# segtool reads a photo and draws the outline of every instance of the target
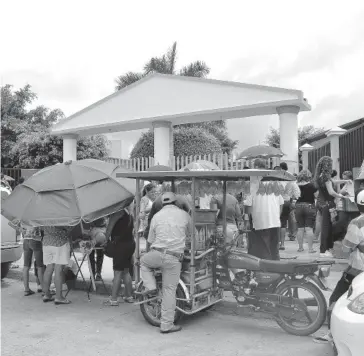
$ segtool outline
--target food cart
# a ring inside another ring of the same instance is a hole
[[[323,295],[316,285],[320,286],[324,289],[322,282],[315,274],[319,269],[320,262],[286,262],[261,260],[241,250],[234,255],[229,256],[231,265],[248,271],[242,280],[250,285],[234,286],[231,280],[225,258],[227,249],[224,238],[226,234],[226,208],[227,182],[231,181],[248,180],[253,177],[279,184],[277,181],[291,181],[295,178],[289,173],[282,171],[247,169],[238,171],[171,171],[149,172],[117,173],[117,178],[131,178],[136,180],[136,212],[139,213],[141,188],[143,180],[171,182],[171,192],[176,192],[176,185],[182,181],[191,181],[191,188],[192,202],[196,202],[196,194],[199,182],[204,181],[221,181],[223,199],[222,204],[223,228],[222,235],[216,232],[215,222],[218,211],[213,209],[203,211],[195,208],[195,203],[191,207],[191,215],[194,227],[190,241],[187,242],[180,280],[176,292],[176,307],[175,322],[183,315],[191,315],[206,309],[223,300],[224,290],[231,290],[236,298],[239,305],[245,302],[252,304],[257,302],[262,305],[256,307],[264,311],[279,314],[282,320],[280,326],[285,330],[297,335],[307,335],[317,330],[323,323],[326,316],[326,302]],[[283,289],[291,280],[296,289],[301,284],[313,293],[315,301],[319,308],[319,315],[305,328],[290,327],[282,318],[287,318],[297,314],[307,314],[306,306],[296,295],[290,295]],[[161,293],[157,296],[143,296],[139,304],[144,318],[152,325],[159,326],[161,313]],[[139,235],[135,232],[136,246],[135,259],[137,291],[142,292],[144,283],[140,279],[140,246]],[[264,285],[264,294],[253,296],[255,279],[261,280],[261,284],[268,283]],[[161,291],[162,281],[160,272],[155,271],[157,289]],[[292,275],[297,273],[306,277],[299,281]],[[279,286],[282,295],[273,294]],[[311,277],[317,284],[313,286],[308,282]],[[138,218],[136,222],[135,231],[138,231]],[[258,275],[262,269],[265,274]]]

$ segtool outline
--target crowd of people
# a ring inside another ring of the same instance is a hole
[[[337,214],[338,202],[345,197],[354,195],[351,172],[344,172],[342,181],[335,181],[333,177],[332,161],[330,157],[324,157],[318,162],[314,176],[307,170],[302,170],[297,176],[296,181],[278,182],[267,178],[251,177],[249,193],[241,193],[236,197],[231,194],[226,195],[226,229],[225,244],[232,244],[238,235],[248,228],[247,245],[248,253],[260,258],[276,260],[280,260],[279,251],[285,249],[286,229],[291,225],[298,243],[298,252],[304,252],[304,238],[307,237],[309,253],[314,253],[314,237],[320,232],[320,257],[332,257],[331,250],[333,246],[335,226],[339,226],[341,236],[346,235],[347,224],[352,234],[344,239],[346,246],[352,246],[354,226],[358,225],[359,231],[362,232],[363,216],[358,217],[362,211]],[[161,322],[161,333],[179,331],[180,327],[174,325],[175,295],[187,238],[192,234],[192,221],[189,213],[191,204],[201,208],[196,202],[189,201],[186,197],[169,192],[161,193],[156,185],[151,183],[144,186],[139,213],[135,211],[133,204],[119,212],[95,221],[88,227],[87,237],[100,249],[90,249],[91,272],[97,281],[101,279],[104,254],[113,259],[114,278],[111,297],[104,303],[109,306],[118,306],[121,283],[123,281],[125,287],[123,299],[125,303],[133,303],[135,294],[132,287],[133,257],[135,251],[134,228],[135,219],[139,220],[138,234],[147,240],[147,253],[141,258],[141,274],[145,289],[141,294],[153,296],[157,291],[152,269],[161,268],[163,275],[163,292]],[[79,227],[47,227],[37,228],[23,225],[19,228],[23,236],[24,262],[23,276],[24,286],[24,296],[36,294],[29,286],[29,272],[34,257],[38,285],[37,292],[42,293],[43,302],[53,302],[58,305],[71,303],[63,295],[62,284],[68,279],[76,277],[70,270],[70,263],[72,244],[76,244],[86,237],[81,234],[85,231]],[[222,192],[217,191],[209,201],[209,208],[219,209],[216,225],[218,230],[223,230],[223,220],[222,213],[223,197]],[[362,271],[362,251],[350,267]],[[265,161],[256,159],[253,168],[265,168]],[[287,163],[283,162],[275,170],[288,171]],[[55,292],[50,289],[54,274]],[[343,281],[338,288],[343,290]],[[345,281],[349,280],[346,274]]]

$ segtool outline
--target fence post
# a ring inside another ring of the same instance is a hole
[[[300,147],[300,151],[302,152],[302,160],[303,170],[308,170],[309,164],[309,152],[313,150],[315,148],[311,145],[306,143],[306,144]]]
[[[330,140],[330,145],[331,157],[333,161],[333,167],[337,172],[339,177],[341,176],[340,171],[340,154],[339,141],[339,137],[346,133],[346,130],[338,127],[336,127],[332,129],[327,133],[327,136]]]

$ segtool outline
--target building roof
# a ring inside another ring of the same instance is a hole
[[[311,109],[301,91],[281,88],[208,79],[158,74],[154,73],[123,89],[110,95],[74,114],[60,121],[53,126],[52,133],[58,135],[73,133],[83,135],[89,135],[99,133],[107,133],[151,128],[154,121],[170,121],[173,125],[251,116],[277,114],[277,107],[293,105],[300,107],[300,111],[306,111]]]
[[[342,129],[349,130],[353,129],[363,124],[364,124],[364,117],[359,119],[337,126]],[[327,135],[327,133],[332,129],[329,129],[311,136],[308,138],[302,141],[301,144],[304,142],[306,143],[310,143],[324,139]]]

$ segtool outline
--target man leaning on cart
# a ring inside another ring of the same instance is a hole
[[[161,269],[163,282],[162,289],[161,322],[160,329],[161,333],[168,333],[180,331],[182,327],[174,325],[174,321],[176,302],[176,291],[180,276],[186,240],[186,237],[191,235],[192,229],[192,220],[188,213],[182,209],[176,206],[177,198],[174,193],[169,192],[163,194],[161,199],[164,208],[155,214],[151,221],[149,231],[148,240],[151,250],[143,256],[141,260],[141,278],[146,289],[142,294],[144,295],[153,296],[157,294],[156,281],[152,271],[155,269]]]

